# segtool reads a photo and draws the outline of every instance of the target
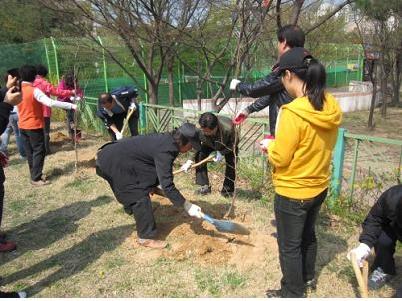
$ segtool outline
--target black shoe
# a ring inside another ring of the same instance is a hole
[[[233,197],[234,192],[232,191],[230,191],[222,190],[221,193],[222,196],[226,198],[229,198]]]
[[[266,297],[269,298],[282,298],[281,290],[279,289],[277,290],[267,290],[266,293]]]
[[[211,187],[208,185],[203,185],[195,192],[198,194],[203,195],[210,194],[211,192]]]
[[[314,278],[305,282],[305,287],[306,291],[311,292],[316,291],[317,287],[317,280]]]
[[[0,291],[0,297],[3,298],[26,298],[27,294],[24,292],[23,291],[19,292],[4,292]]]

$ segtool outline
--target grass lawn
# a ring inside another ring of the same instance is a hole
[[[28,296],[41,297],[264,297],[265,289],[278,288],[281,276],[273,218],[272,189],[268,183],[264,188],[259,183],[260,178],[252,173],[253,163],[248,163],[239,181],[234,220],[248,227],[252,231],[250,236],[240,236],[219,233],[210,225],[187,216],[182,209],[173,207],[169,201],[157,197],[153,198],[154,212],[161,238],[169,242],[166,250],[152,250],[140,247],[135,243],[136,233],[133,218],[125,214],[120,204],[115,201],[112,192],[105,181],[97,176],[88,163],[104,140],[99,137],[85,136],[79,147],[79,173],[74,172],[74,149],[58,132],[67,133],[60,123],[53,130],[53,146],[55,153],[46,158],[45,173],[52,182],[49,186],[33,188],[29,183],[27,162],[19,161],[13,141],[10,147],[11,158],[10,166],[5,169],[7,179],[3,225],[10,238],[18,243],[17,251],[7,254],[0,254],[2,283],[2,290],[27,290]],[[354,297],[358,295],[357,285],[351,265],[346,258],[347,251],[356,245],[361,226],[349,220],[331,214],[323,207],[318,224],[317,231],[319,246],[317,260],[318,289],[309,297]],[[206,197],[195,196],[194,173],[175,176],[177,186],[189,200],[201,206],[205,212],[217,218],[222,218],[231,201],[220,196],[219,192],[223,181],[222,171],[215,167],[210,174],[214,192]],[[402,110],[390,110],[390,119],[382,120],[376,116],[377,126],[372,134],[402,139]],[[402,282],[402,251],[399,246],[396,257],[399,274],[389,285],[377,292],[370,292],[370,297],[388,297],[392,295],[396,286]],[[344,126],[354,133],[366,133],[364,129],[367,112],[346,114]],[[185,158],[178,158],[182,163]]]

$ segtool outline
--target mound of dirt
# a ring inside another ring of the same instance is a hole
[[[54,143],[58,143],[71,142],[71,139],[67,136],[61,132],[56,132],[52,134],[51,135],[51,142]]]

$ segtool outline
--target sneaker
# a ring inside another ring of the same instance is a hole
[[[140,238],[137,240],[139,245],[146,247],[157,249],[164,249],[167,245],[167,243],[165,241],[149,239],[142,239]]]
[[[210,194],[211,192],[211,187],[208,185],[203,185],[195,192],[198,194],[203,195]]]
[[[0,297],[3,298],[26,298],[27,296],[26,292],[20,291],[22,292],[4,292],[0,291]]]
[[[266,293],[266,297],[269,298],[282,298],[281,289],[277,289],[279,290],[267,290]]]
[[[5,241],[0,243],[0,252],[8,252],[16,250],[16,244],[13,242],[9,241]]]
[[[42,186],[49,185],[50,183],[50,182],[44,179],[39,179],[41,180],[35,181],[31,180],[31,184],[34,186]]]
[[[229,198],[233,197],[234,192],[232,191],[230,191],[222,190],[221,193],[222,196],[226,198]]]
[[[381,267],[377,267],[371,274],[369,277],[368,281],[368,285],[369,289],[374,290],[376,290],[380,288],[392,278],[392,275],[384,273],[384,272]]]

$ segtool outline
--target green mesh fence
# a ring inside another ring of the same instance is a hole
[[[2,75],[7,69],[20,66],[24,64],[36,64],[41,63],[49,67],[49,79],[56,85],[65,72],[72,71],[78,72],[79,82],[86,96],[96,98],[101,92],[108,91],[120,86],[135,84],[139,89],[139,93],[142,100],[147,101],[147,97],[144,92],[146,88],[145,77],[134,61],[127,48],[119,41],[110,37],[99,40],[121,63],[133,77],[130,77],[96,42],[85,39],[57,38],[48,38],[24,44],[0,45],[0,71]],[[330,45],[327,52],[321,53],[322,57],[317,55],[326,66],[327,70],[327,80],[329,88],[347,85],[352,80],[361,80],[363,60],[361,48],[356,46],[346,47],[339,45]],[[174,106],[181,106],[183,99],[196,99],[198,94],[203,98],[210,98],[220,89],[218,85],[204,83],[197,89],[197,76],[188,68],[181,64],[177,64],[174,68]],[[248,71],[243,72],[241,78],[250,81],[255,81],[268,74],[273,63],[272,59],[263,59],[255,56]],[[168,105],[169,89],[166,71],[163,72],[159,88],[159,105]],[[225,71],[225,65],[217,65],[211,78],[219,80],[224,77]],[[193,57],[193,61],[189,63],[196,69],[205,68],[205,63],[199,62]],[[89,99],[88,103],[94,103],[95,99]]]

